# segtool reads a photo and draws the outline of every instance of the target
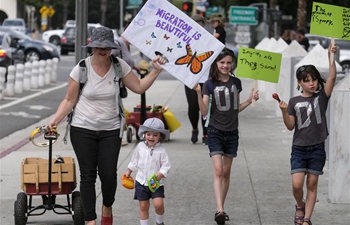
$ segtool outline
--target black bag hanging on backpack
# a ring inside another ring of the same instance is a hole
[[[120,82],[120,97],[123,98],[127,98],[128,92],[127,93],[127,88],[124,86],[122,82]]]
[[[120,80],[120,97],[123,98],[127,98],[128,92],[127,93],[127,89]],[[119,49],[120,53],[119,51],[119,56],[122,60],[123,57],[121,43],[120,45],[119,41],[116,40],[116,42],[119,46],[120,50]],[[113,55],[113,57],[116,57],[116,55]]]

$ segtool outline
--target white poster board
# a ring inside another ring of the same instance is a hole
[[[157,54],[161,55],[167,59],[167,63],[161,66],[167,71],[176,78],[183,82],[187,87],[192,88],[207,71],[210,67],[212,63],[225,46],[204,28],[166,0],[148,0],[122,35],[133,45],[149,58],[153,59]]]

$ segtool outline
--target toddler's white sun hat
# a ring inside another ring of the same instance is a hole
[[[170,134],[169,130],[165,129],[164,124],[161,119],[155,118],[150,118],[146,120],[145,121],[139,128],[138,135],[140,137],[142,137],[145,132],[150,131],[163,133],[165,136],[165,140],[168,140],[170,135]]]

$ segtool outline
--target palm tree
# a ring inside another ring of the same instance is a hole
[[[299,0],[298,3],[297,21],[297,26],[298,30],[305,30],[305,24],[306,12],[307,0]]]
[[[62,16],[63,22],[62,20],[63,27],[66,22],[68,18],[68,1],[70,0],[63,0],[63,18]]]
[[[100,6],[101,14],[101,19],[100,23],[103,25],[105,25],[106,15],[107,4],[107,0],[101,0],[101,8]]]

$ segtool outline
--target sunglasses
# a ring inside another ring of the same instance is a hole
[[[225,48],[220,52],[220,55],[230,55],[234,56],[234,53],[231,49]]]
[[[317,69],[313,66],[315,65],[304,65],[300,67],[299,67],[296,72],[297,77],[301,72],[302,72],[309,68],[313,68]]]
[[[113,48],[102,48],[96,47],[97,50],[104,51],[109,51]]]

